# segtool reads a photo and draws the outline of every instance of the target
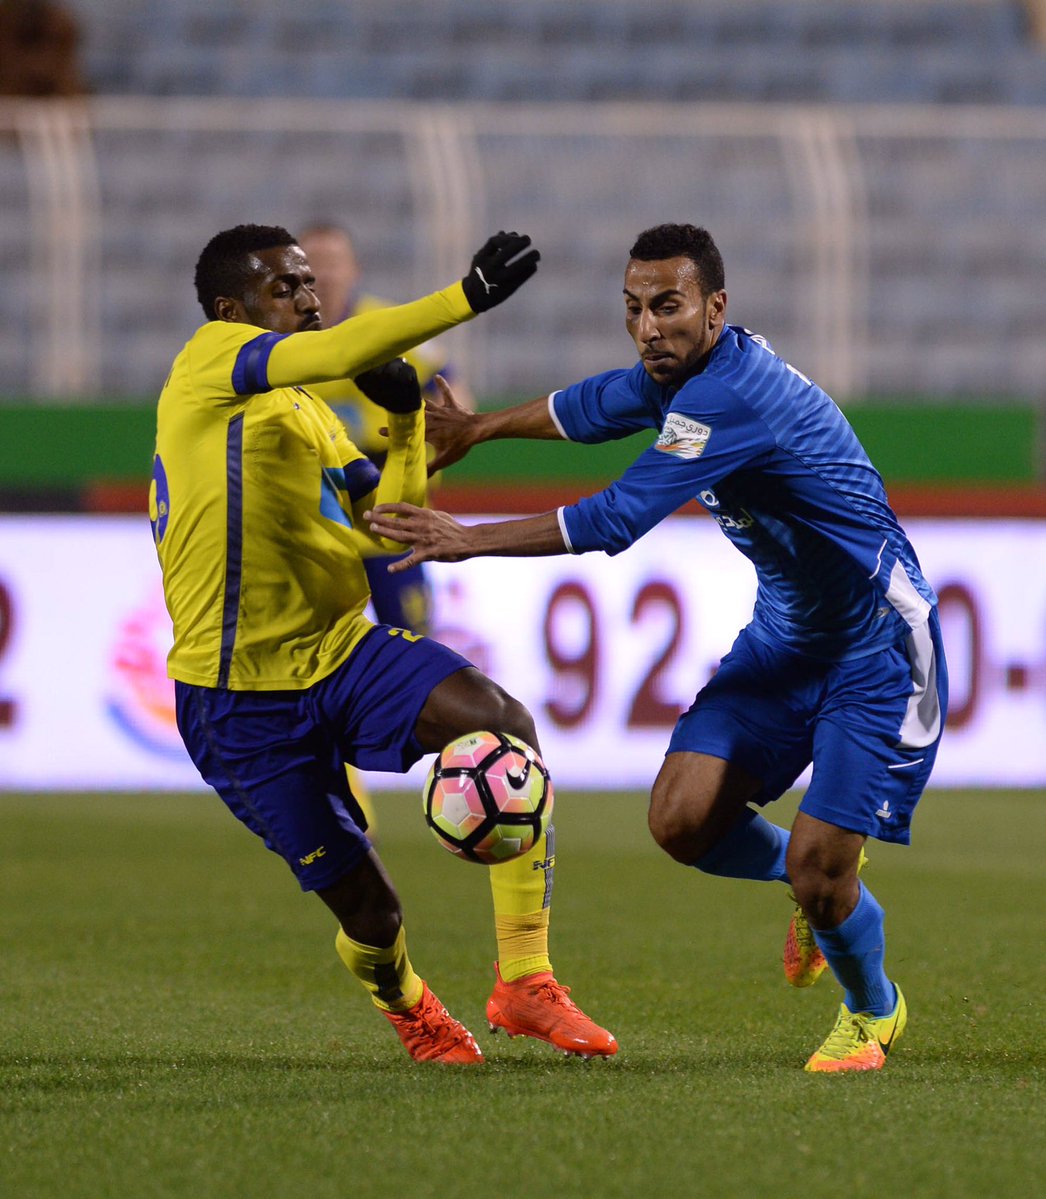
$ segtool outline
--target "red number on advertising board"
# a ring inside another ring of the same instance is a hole
[[[946,631],[945,642],[949,659],[949,674],[950,694],[946,727],[957,731],[969,724],[976,712],[982,684],[983,663],[983,641],[980,613],[973,593],[964,583],[953,581],[938,588],[939,608],[942,624]],[[958,688],[956,684],[961,676],[965,676],[965,689]]]
[[[10,643],[13,629],[13,617],[14,607],[10,591],[5,582],[0,578],[0,665]],[[16,709],[15,700],[0,693],[0,729],[10,727],[14,724]]]
[[[564,728],[575,727],[584,721],[595,702],[600,674],[600,627],[594,603],[587,589],[580,582],[568,581],[559,584],[550,597],[544,620],[544,642],[547,658],[556,675],[554,692],[545,703],[546,711],[556,724]],[[580,637],[570,638],[571,626],[580,627]]]
[[[627,722],[629,727],[642,728],[673,727],[680,714],[680,704],[662,699],[663,676],[677,653],[683,635],[683,604],[678,592],[670,583],[663,581],[651,581],[642,586],[635,599],[631,615],[633,624],[637,623],[647,610],[660,609],[669,613],[672,623],[669,637],[643,678],[631,704]]]
[[[551,594],[546,611],[543,630],[545,653],[553,671],[553,690],[544,707],[549,716],[561,728],[575,728],[589,716],[596,701],[602,677],[602,628],[595,601],[587,586],[576,580],[561,582]],[[681,711],[679,704],[663,698],[664,678],[676,655],[682,639],[684,622],[683,602],[677,590],[667,582],[656,580],[645,583],[636,595],[631,610],[631,623],[637,626],[648,612],[666,612],[671,623],[668,636],[645,672],[628,706],[627,727],[640,728],[672,727]]]

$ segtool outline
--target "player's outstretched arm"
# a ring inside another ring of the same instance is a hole
[[[436,453],[428,465],[430,473],[446,468],[464,457],[473,446],[489,440],[506,439],[562,439],[562,434],[551,418],[547,397],[541,397],[507,409],[479,413],[470,411],[458,402],[451,388],[441,376],[436,376],[438,395],[426,398],[426,440]]]
[[[388,566],[391,574],[425,561],[455,562],[478,556],[544,556],[568,553],[556,512],[515,520],[465,526],[445,512],[403,503],[377,504],[364,515],[373,534],[409,545],[413,549],[410,557]]]
[[[272,346],[267,364],[268,387],[275,388],[331,381],[356,376],[505,301],[536,272],[540,254],[530,247],[530,238],[521,234],[501,232],[488,239],[473,258],[466,276],[459,282],[412,303],[366,312],[324,330],[310,330],[288,335]]]

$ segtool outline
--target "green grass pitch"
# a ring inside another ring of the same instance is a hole
[[[932,792],[922,800],[912,849],[873,845],[866,879],[888,911],[888,970],[904,985],[911,1013],[907,1032],[883,1073],[848,1077],[809,1076],[800,1067],[832,1024],[840,993],[826,977],[812,991],[790,991],[780,971],[780,951],[790,909],[784,888],[708,878],[669,862],[649,841],[641,795],[562,794],[557,803],[558,860],[551,944],[558,974],[584,1008],[615,1031],[622,1049],[611,1061],[568,1061],[541,1044],[490,1036],[483,1018],[494,952],[486,872],[442,853],[424,827],[416,796],[378,796],[380,848],[402,894],[413,961],[444,1001],[479,1036],[488,1064],[474,1069],[414,1065],[334,955],[332,920],[316,899],[299,894],[287,870],[209,796],[0,796],[0,1194],[11,1199],[263,1199],[520,1197],[831,1196],[997,1196],[1043,1194],[1042,1014],[1045,793]],[[778,818],[791,819],[795,797],[780,803]]]

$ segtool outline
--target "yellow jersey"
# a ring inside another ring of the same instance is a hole
[[[397,543],[375,540],[362,520],[362,512],[380,501],[424,502],[426,479],[423,412],[384,415],[389,429],[388,459],[381,474],[350,440],[341,422],[308,385],[358,374],[473,316],[459,283],[416,302],[355,317],[325,330],[278,334],[249,325],[217,321],[202,326],[177,356],[160,398],[149,510],[175,640],[168,658],[168,675],[185,683],[238,690],[303,689],[337,669],[372,625],[363,614],[369,595],[361,554],[403,549]]]
[[[330,405],[345,424],[351,440],[370,457],[379,459],[388,450],[387,439],[379,432],[387,423],[385,410],[365,396],[350,378],[318,384],[311,389]],[[415,369],[423,393],[434,391],[434,376],[445,368],[446,358],[437,354],[435,346],[423,345],[406,350],[402,355]],[[390,305],[375,296],[363,294],[354,302],[348,315],[354,317],[387,309]]]

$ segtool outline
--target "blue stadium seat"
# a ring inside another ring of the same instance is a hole
[[[1020,0],[992,3],[969,0],[865,0],[861,4],[824,0],[647,0],[641,5],[590,0],[522,0],[498,6],[482,0],[403,0],[391,5],[314,0],[306,6],[262,0],[215,5],[203,0],[170,0],[145,6],[133,0],[78,0],[76,5],[87,30],[87,70],[98,93],[430,98],[442,100],[666,99],[666,87],[678,98],[823,101],[1042,102],[1042,52],[1028,47]]]

